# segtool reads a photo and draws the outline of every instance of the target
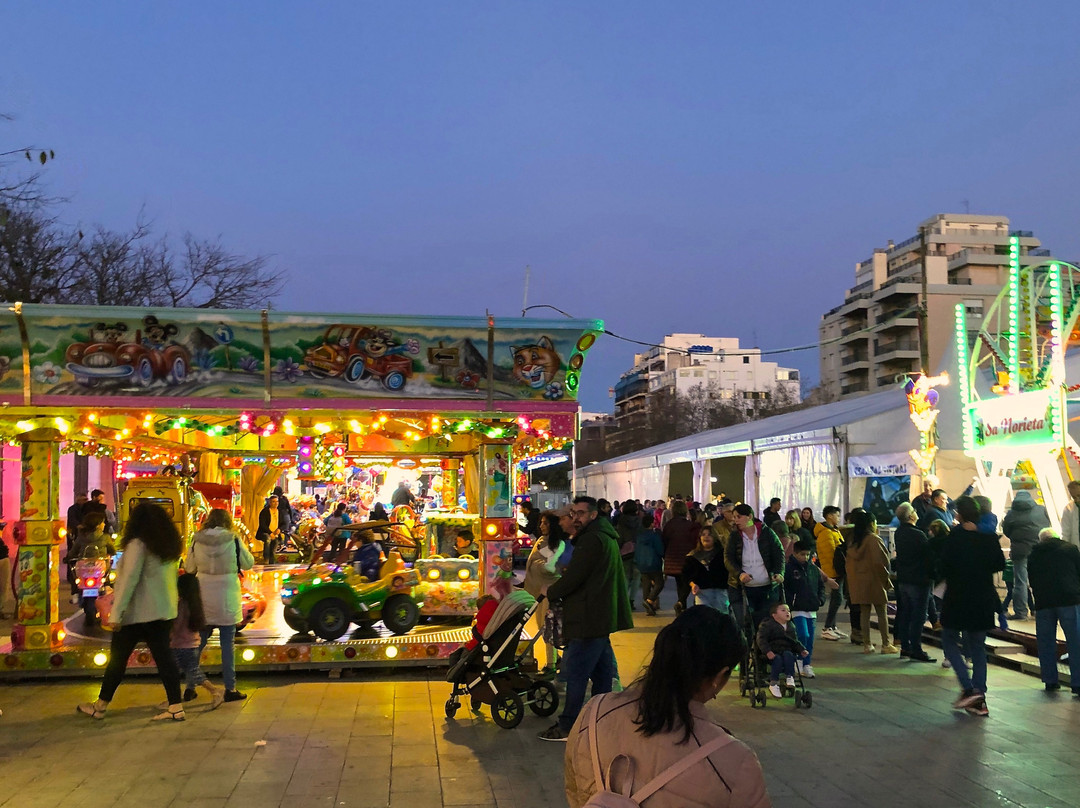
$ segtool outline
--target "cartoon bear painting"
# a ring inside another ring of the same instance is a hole
[[[549,337],[543,335],[536,344],[510,348],[513,358],[512,376],[522,384],[536,390],[542,389],[553,380],[561,368],[562,361]]]

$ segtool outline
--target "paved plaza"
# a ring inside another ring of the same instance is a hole
[[[75,714],[75,703],[95,697],[97,682],[62,680],[0,685],[0,804],[6,808],[135,808],[307,807],[442,806],[564,806],[562,744],[544,743],[535,736],[552,722],[529,714],[518,730],[501,730],[487,717],[471,718],[466,706],[451,723],[442,714],[449,688],[438,671],[360,672],[336,681],[317,674],[247,677],[240,682],[249,700],[205,713],[205,699],[192,703],[186,723],[149,722],[162,687],[144,677],[126,681],[104,722]],[[762,710],[751,709],[732,683],[710,707],[714,716],[759,753],[775,805],[787,808],[1009,806],[1072,808],[1080,804],[1080,701],[1066,691],[1049,697],[1036,678],[991,666],[988,720],[949,710],[957,691],[952,674],[938,666],[863,655],[857,646],[819,641],[811,711],[772,701]],[[616,637],[616,648],[624,680],[641,665],[664,619],[635,614],[639,627]]]

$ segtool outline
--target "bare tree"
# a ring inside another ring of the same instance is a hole
[[[39,203],[22,202],[5,208],[6,214],[0,222],[0,300],[39,303],[67,302],[71,290],[77,283],[78,276],[75,258],[78,246],[78,236],[58,226],[55,220],[44,214]]]

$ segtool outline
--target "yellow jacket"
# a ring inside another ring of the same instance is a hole
[[[830,578],[836,578],[837,574],[833,564],[835,550],[843,542],[843,537],[839,529],[831,527],[824,522],[819,522],[815,527],[815,533],[816,549],[821,570]]]

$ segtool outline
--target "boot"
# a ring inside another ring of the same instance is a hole
[[[215,710],[224,703],[225,692],[223,687],[217,687],[208,680],[201,682],[199,686],[207,692],[211,698],[211,702],[210,711]]]

